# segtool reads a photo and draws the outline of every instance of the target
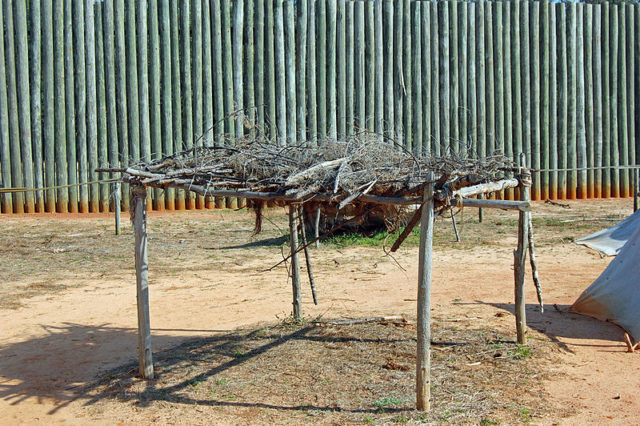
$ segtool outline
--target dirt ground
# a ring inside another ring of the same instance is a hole
[[[417,248],[414,237],[391,259],[382,250],[381,239],[335,239],[312,251],[320,304],[313,305],[305,280],[303,307],[307,322],[297,325],[286,322],[291,309],[291,291],[284,266],[264,271],[282,259],[286,218],[282,210],[269,211],[261,234],[252,238],[253,218],[249,212],[211,211],[149,214],[150,305],[153,344],[159,378],[152,382],[136,379],[136,309],[132,227],[123,221],[123,236],[114,236],[112,215],[48,215],[0,216],[0,407],[0,424],[82,423],[256,423],[437,422],[575,424],[640,423],[640,354],[626,354],[619,327],[565,311],[611,260],[573,243],[574,239],[610,225],[631,213],[631,200],[571,201],[568,208],[535,202],[534,211],[538,260],[546,305],[544,314],[539,313],[532,284],[526,289],[530,350],[514,346],[513,269],[517,216],[514,212],[485,211],[484,224],[478,225],[476,210],[466,209],[458,217],[462,243],[455,243],[450,219],[438,219],[434,241],[433,300],[434,337],[433,366],[434,413],[427,415],[413,411],[414,318],[417,276]],[[360,318],[403,314],[408,321],[336,326],[322,322],[329,319]]]

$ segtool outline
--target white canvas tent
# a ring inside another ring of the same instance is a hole
[[[640,217],[637,212],[626,220],[633,218],[636,224],[626,242],[619,251],[616,257],[599,277],[588,287],[571,307],[569,311],[594,317],[601,320],[615,323],[624,329],[636,342],[640,342],[640,227],[637,222]]]
[[[597,251],[604,255],[612,256],[617,255],[636,229],[640,226],[640,209],[632,215],[617,224],[576,241],[576,243],[584,245]]]

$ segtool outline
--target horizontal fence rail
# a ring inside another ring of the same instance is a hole
[[[393,141],[416,155],[458,155],[483,156],[499,152],[515,159],[523,151],[534,170],[531,199],[565,199],[632,196],[635,164],[640,164],[640,147],[635,136],[640,133],[640,10],[637,3],[593,3],[532,1],[300,0],[50,0],[0,0],[0,187],[1,212],[101,212],[115,209],[108,180],[118,177],[95,171],[172,154],[191,147],[230,144],[259,127],[276,144],[316,143],[345,138],[361,129],[379,133],[382,140]],[[159,210],[243,206],[242,201],[231,197],[206,198],[179,190],[150,190],[149,206]],[[129,196],[122,194],[122,208],[127,209]],[[513,199],[511,190],[498,196]]]

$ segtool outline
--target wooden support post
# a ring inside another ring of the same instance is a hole
[[[133,221],[135,240],[136,291],[137,295],[138,327],[138,348],[139,370],[141,377],[148,379],[153,379],[154,375],[154,371],[152,357],[150,323],[149,316],[148,262],[147,257],[147,234],[146,211],[146,202],[147,192],[146,187],[136,186],[131,188],[131,197],[130,208],[134,210],[132,215]]]
[[[115,184],[114,202],[115,222],[115,234],[120,236],[121,230],[120,223],[121,223],[120,219],[121,205],[121,184],[118,180]]]
[[[455,214],[453,207],[450,208],[450,209],[453,226],[456,238],[456,242],[461,242],[456,221]]]
[[[536,289],[537,297],[540,308],[541,313],[544,312],[544,305],[542,295],[542,288],[538,273],[537,261],[536,260],[534,238],[533,234],[532,217],[530,211],[526,213],[528,218],[527,220],[528,242],[528,248],[530,259],[530,265],[532,270],[532,274],[534,285]]]
[[[302,241],[305,257],[307,271],[313,298],[314,304],[318,306],[317,293],[316,295],[315,282],[312,267],[308,245],[306,235],[306,227],[304,217],[304,210],[301,206],[298,209],[298,215],[301,233]]]
[[[524,286],[525,280],[525,273],[526,255],[528,247],[528,213],[520,211],[519,214],[518,237],[518,244],[517,249],[514,253],[515,262],[514,265],[515,291],[515,313],[516,319],[517,341],[520,344],[526,344],[526,319]],[[520,197],[521,201],[529,201],[529,186],[521,184],[520,189]],[[520,163],[524,168],[525,162],[525,158],[524,153],[520,153]]]
[[[300,284],[300,269],[298,253],[298,237],[295,214],[297,209],[293,205],[289,205],[289,223],[290,237],[291,259],[292,263],[291,268],[291,272],[293,295],[293,316],[296,321],[302,319],[301,285]]]
[[[639,195],[640,187],[639,189],[640,173],[640,169],[636,168],[633,172],[634,179],[633,182],[633,198],[634,196],[633,211],[635,212],[638,210],[639,206]]]
[[[315,248],[319,248],[320,245],[319,240],[319,231],[321,215],[321,211],[320,207],[317,207],[316,212],[314,228]]]
[[[478,222],[481,223],[483,222],[483,210],[484,209],[480,208],[478,210]],[[484,194],[479,194],[477,198],[481,200],[484,199]]]
[[[416,394],[417,410],[426,411],[430,409],[430,350],[431,332],[430,328],[431,316],[431,280],[432,258],[432,246],[434,219],[433,183],[430,183],[425,189],[423,198],[424,204],[422,208],[419,262],[419,275],[417,305],[417,318],[418,324],[417,329],[416,388]],[[427,181],[433,181],[434,177],[431,172],[427,176]]]

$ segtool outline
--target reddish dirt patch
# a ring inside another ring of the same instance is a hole
[[[113,236],[111,216],[22,215],[1,217],[0,251],[5,259],[0,265],[0,298],[0,423],[88,422],[101,423],[165,421],[179,423],[210,419],[226,423],[319,421],[296,410],[261,407],[219,411],[217,407],[184,406],[172,417],[157,417],[158,406],[148,410],[144,403],[107,397],[92,405],[85,387],[113,369],[136,360],[136,322],[132,240],[128,223],[123,221],[124,236]],[[149,222],[150,244],[151,314],[154,348],[157,354],[196,338],[217,338],[239,327],[286,318],[290,310],[290,289],[284,268],[261,272],[281,259],[282,232],[287,226],[280,211],[270,211],[264,234],[251,240],[252,217],[244,212],[198,211],[151,215]],[[626,353],[618,327],[565,312],[567,308],[610,262],[570,241],[611,224],[630,213],[630,200],[569,202],[569,210],[537,202],[534,212],[540,271],[548,310],[540,315],[532,286],[527,289],[529,327],[550,341],[548,350],[556,359],[545,367],[538,403],[547,399],[564,408],[538,418],[535,412],[503,420],[577,424],[611,422],[630,424],[639,423],[640,355]],[[485,212],[485,225],[479,227],[473,210],[466,209],[461,220],[462,244],[452,243],[453,233],[449,222],[439,221],[436,228],[433,297],[433,315],[437,325],[467,330],[497,330],[510,340],[514,338],[512,250],[515,246],[515,215],[508,212]],[[407,269],[403,271],[377,247],[327,247],[313,251],[321,305],[313,306],[307,293],[303,310],[309,317],[340,318],[411,314],[415,311],[417,247],[410,245],[402,249],[395,259]],[[410,374],[412,370],[383,369],[384,364],[411,365],[410,359],[380,359],[379,369],[396,374]],[[277,383],[268,389],[284,407],[297,407]],[[357,418],[335,418],[345,421],[366,421],[365,414]],[[398,380],[409,389],[414,385]],[[376,417],[372,421],[392,421]]]

